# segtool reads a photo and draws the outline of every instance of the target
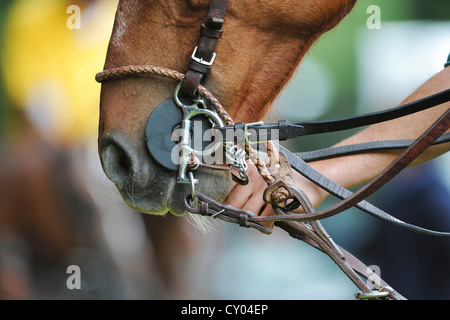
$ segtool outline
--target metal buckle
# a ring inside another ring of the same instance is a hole
[[[243,128],[244,134],[244,136],[246,144],[250,145],[253,144],[258,144],[263,142],[267,142],[267,140],[265,141],[256,141],[252,142],[249,140],[249,136],[252,134],[248,132],[249,127],[259,126],[264,124],[263,120],[259,122],[255,122],[246,124],[244,124],[244,130]]]
[[[183,111],[183,119],[181,125],[182,133],[180,162],[178,180],[179,183],[198,183],[198,179],[191,179],[186,176],[187,169],[188,164],[192,155],[199,157],[210,155],[223,146],[223,142],[219,141],[210,148],[206,150],[199,151],[194,149],[189,146],[189,135],[191,124],[191,118],[197,115],[205,115],[210,119],[219,127],[223,127],[223,123],[221,118],[216,112],[206,109],[206,105],[202,98],[200,97],[194,100],[194,104],[189,106],[183,104],[179,99],[178,94],[181,87],[181,82],[175,90],[174,97],[175,102]],[[200,104],[201,108],[198,108]]]
[[[191,198],[190,200],[192,205],[196,205],[198,203],[198,199],[195,194],[195,186],[197,179],[194,179],[193,173],[191,172],[189,172],[189,178],[191,186]]]
[[[207,66],[211,66],[213,64],[216,57],[216,53],[213,53],[213,55],[210,61],[206,61],[201,58],[196,57],[197,49],[198,51],[198,46],[196,46],[191,56],[191,59],[203,65]]]

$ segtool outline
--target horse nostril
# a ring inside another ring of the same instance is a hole
[[[131,168],[131,161],[123,151],[122,149],[115,145],[110,145],[106,147],[104,160],[107,168],[107,173],[110,178],[116,182],[119,182],[125,179],[128,175]]]
[[[116,184],[121,185],[136,175],[137,163],[137,157],[136,152],[126,138],[120,134],[110,134],[102,139],[102,145],[101,158],[104,171],[110,180]]]

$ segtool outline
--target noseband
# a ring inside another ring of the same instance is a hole
[[[399,220],[364,200],[405,168],[431,145],[450,141],[450,134],[444,134],[450,126],[450,108],[445,112],[433,125],[416,140],[389,140],[332,148],[301,154],[294,154],[271,140],[276,135],[280,141],[299,136],[350,129],[393,119],[434,107],[450,100],[450,89],[393,109],[344,119],[325,121],[294,123],[285,120],[272,124],[257,123],[251,124],[235,123],[220,103],[203,85],[214,62],[216,45],[223,33],[223,24],[228,0],[212,0],[207,17],[200,29],[200,39],[191,56],[186,74],[155,66],[127,66],[103,71],[96,75],[96,81],[101,82],[127,76],[151,74],[173,79],[179,82],[173,98],[162,103],[150,115],[146,128],[146,140],[148,149],[153,158],[165,168],[178,172],[178,182],[191,185],[191,193],[186,197],[184,205],[189,212],[217,218],[243,226],[255,228],[264,233],[272,231],[261,223],[272,221],[292,236],[305,242],[327,254],[361,290],[359,298],[376,298],[405,299],[379,278],[380,290],[374,293],[359,277],[374,279],[378,276],[356,258],[333,242],[318,220],[334,215],[354,206],[378,218],[413,231],[435,236],[450,237],[450,233],[428,230]],[[227,166],[211,165],[215,169],[236,168],[240,176],[233,176],[237,182],[245,185],[248,181],[246,158],[251,160],[268,186],[263,199],[272,205],[277,215],[269,217],[260,217],[249,211],[234,208],[218,202],[195,190],[198,180],[194,178],[194,170],[203,164],[200,159],[223,150]],[[376,150],[404,149],[403,153],[380,174],[355,193],[351,192],[322,175],[306,163],[310,161]],[[343,200],[332,207],[315,212],[306,195],[294,185],[290,174],[291,168],[335,196]],[[201,119],[202,126],[206,125],[227,138],[215,140],[207,146],[193,146],[189,138],[195,129],[194,118]],[[262,160],[252,146],[263,141],[267,144],[266,160]],[[179,144],[174,143],[173,128],[179,128]],[[301,206],[305,214],[299,214],[291,212]],[[230,139],[226,131],[232,131]]]

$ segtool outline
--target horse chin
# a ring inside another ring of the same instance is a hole
[[[170,212],[177,216],[185,215],[187,212],[184,206],[185,200],[193,191],[191,183],[177,183],[177,171],[173,171],[163,167],[153,159],[144,147],[135,143],[135,139],[119,131],[113,131],[102,138],[100,146],[100,154],[103,169],[107,177],[115,184],[127,206],[136,211],[157,215],[162,215]],[[232,179],[228,171],[200,167],[192,172],[195,179],[199,181],[193,188],[198,191],[218,201],[225,199],[230,192]]]
[[[163,179],[160,175],[160,178],[149,183],[148,186],[143,188],[133,184],[127,185],[117,186],[125,204],[133,210],[147,214],[158,215],[164,215],[169,212],[176,216],[183,216],[188,213],[184,206],[185,199],[192,194],[191,184],[186,184],[176,183],[176,176],[165,176]],[[195,173],[195,178],[199,180],[199,183],[195,184],[195,190],[205,194],[217,201],[223,201],[229,194],[231,187],[231,175],[227,172],[199,168]]]
[[[132,193],[123,190],[119,188],[118,189],[120,193],[125,204],[131,209],[138,212],[155,215],[165,215],[169,210],[168,206],[162,197],[151,197],[148,193],[136,192],[136,190]]]
[[[227,172],[199,168],[194,174],[195,178],[200,181],[194,185],[196,191],[203,193],[219,202],[224,200],[228,195],[231,189],[232,180],[231,175]],[[186,214],[187,212],[184,206],[185,199],[192,194],[191,184],[186,184],[176,183],[170,191],[171,195],[168,202],[171,213],[178,216]]]

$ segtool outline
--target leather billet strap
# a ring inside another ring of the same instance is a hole
[[[331,120],[307,122],[291,122],[286,120],[282,120],[277,123],[260,124],[260,123],[246,125],[241,123],[230,126],[226,126],[216,129],[223,132],[222,136],[225,137],[229,136],[233,137],[233,135],[226,134],[228,130],[233,130],[235,134],[240,133],[250,134],[248,139],[252,142],[274,140],[284,141],[295,137],[316,134],[333,132],[351,129],[369,125],[394,119],[435,107],[443,103],[450,101],[450,88],[440,92],[412,102],[391,109],[339,119]]]
[[[214,61],[215,57],[215,49],[218,41],[224,32],[222,28],[226,11],[228,0],[212,0],[210,6],[206,20],[201,26],[200,33],[201,34],[198,45],[194,50],[189,63],[185,78],[182,83],[180,91],[181,95],[188,98],[194,98],[197,93],[198,84],[203,84],[207,75],[209,74],[210,68]]]
[[[294,221],[278,221],[274,224],[289,233],[290,236],[304,242],[329,256],[337,265],[364,294],[372,294],[373,292],[361,278],[374,280],[380,287],[380,292],[387,292],[385,298],[395,300],[405,300],[405,298],[393,289],[369,268],[363,263],[351,254],[342,248],[336,245],[320,225],[320,221],[312,221],[308,224]],[[255,214],[249,211],[235,208],[225,204],[220,203],[202,193],[196,192],[195,195],[198,202],[194,207],[190,202],[189,195],[185,200],[184,205],[189,212],[220,219],[229,222],[238,224],[242,227],[250,228],[254,228],[266,234],[270,234],[272,230],[260,223],[251,220],[255,218]],[[314,208],[305,194],[295,186],[289,186],[288,189],[300,202],[305,211],[310,214],[314,213]],[[284,215],[280,211],[279,215]]]
[[[286,149],[279,145],[277,147],[286,157],[292,168],[317,185],[336,197],[342,199],[342,201],[331,207],[316,212],[303,214],[287,213],[282,215],[270,216],[256,216],[248,214],[247,223],[252,222],[258,224],[265,222],[276,221],[290,221],[303,222],[314,221],[330,217],[354,206],[375,217],[390,223],[422,234],[450,238],[450,233],[425,229],[402,221],[394,217],[365,201],[365,199],[379,189],[407,166],[430,146],[442,135],[450,128],[450,109],[448,109],[435,123],[418,138],[394,161],[381,173],[357,191],[353,193],[322,175]],[[222,217],[227,216],[229,207],[228,205],[214,203],[216,209],[210,215],[217,213]],[[206,202],[211,200],[203,195],[196,194],[201,201]],[[244,213],[234,208],[233,207],[233,214]]]
[[[360,276],[367,280],[370,279],[376,283],[380,292],[385,292],[383,299],[400,300],[405,300],[405,298],[397,292],[362,262],[341,247],[337,246],[321,225],[319,221],[311,221],[309,225],[304,223],[300,223],[292,221],[277,221],[276,225],[287,232],[292,237],[302,241],[324,253],[329,256],[356,286],[361,290],[360,294],[367,294],[369,298],[375,293],[368,287],[367,282],[363,281]],[[295,199],[296,198],[304,209],[305,213],[312,214],[315,210],[306,194],[294,185],[285,186]],[[282,215],[285,213],[278,208],[274,208],[278,215]]]
[[[257,216],[253,212],[235,208],[226,204],[220,203],[204,194],[195,191],[195,195],[197,203],[191,203],[190,194],[184,200],[184,206],[187,211],[194,214],[199,214],[203,216],[209,216],[214,218],[218,218],[224,221],[238,224],[242,227],[250,228],[254,228],[265,234],[271,234],[271,229],[264,225],[257,222],[249,221],[248,217],[253,217]]]
[[[398,140],[389,140],[373,141],[327,148],[310,151],[295,153],[297,157],[305,162],[309,162],[333,158],[344,156],[376,151],[397,150],[408,148],[415,140],[413,139],[402,139]],[[450,142],[450,132],[444,134],[433,143],[432,146],[445,143]]]
[[[311,221],[330,217],[351,207],[355,206],[377,218],[393,224],[422,234],[450,238],[450,232],[441,232],[425,229],[402,221],[393,217],[364,200],[379,189],[413,161],[450,128],[450,108],[441,117],[380,174],[354,193],[353,193],[330,180],[326,177],[315,171],[300,159],[281,146],[277,146],[286,156],[292,168],[314,183],[335,196],[344,200],[333,206],[311,214],[287,214],[283,216],[260,217],[256,218],[251,217],[249,220],[255,222],[263,222],[280,220]]]

